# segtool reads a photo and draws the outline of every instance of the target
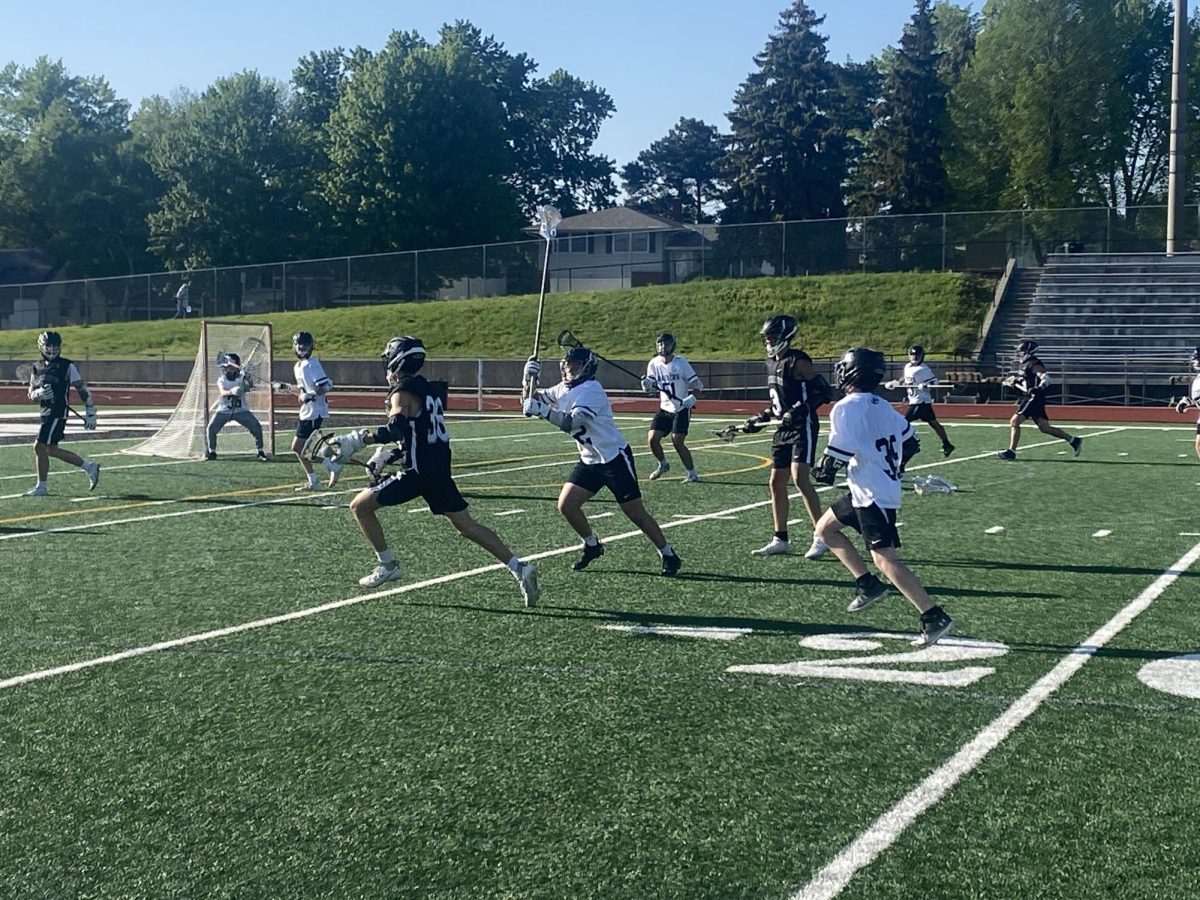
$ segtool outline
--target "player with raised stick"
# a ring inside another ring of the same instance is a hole
[[[525,416],[543,418],[576,440],[580,458],[561,489],[558,501],[558,510],[583,541],[580,555],[573,564],[574,571],[581,571],[604,554],[605,548],[594,533],[582,506],[602,488],[607,487],[628,519],[641,530],[660,553],[662,575],[673,578],[680,570],[681,560],[667,541],[657,521],[645,508],[637,478],[632,450],[615,424],[611,404],[601,384],[595,378],[599,359],[589,348],[578,346],[567,350],[560,362],[561,382],[544,390],[536,390],[522,403]],[[535,358],[526,362],[524,382],[537,386],[541,365]]]
[[[40,404],[41,423],[34,445],[37,479],[35,486],[26,492],[24,496],[45,496],[48,492],[49,465],[52,457],[82,469],[89,479],[89,489],[94,490],[99,481],[100,465],[59,446],[64,434],[68,411],[75,413],[68,405],[68,392],[73,387],[85,406],[83,421],[85,430],[94,430],[97,426],[97,412],[90,391],[73,361],[61,355],[62,339],[59,333],[45,330],[37,337],[41,361],[35,364],[19,367],[17,377],[28,380],[28,398]]]
[[[641,383],[646,393],[659,396],[660,409],[653,418],[647,435],[650,451],[659,464],[649,476],[649,480],[657,480],[671,469],[662,449],[662,438],[669,433],[674,448],[685,468],[685,483],[699,482],[692,455],[686,444],[691,412],[703,388],[703,384],[688,361],[675,353],[676,340],[671,333],[663,332],[656,337],[657,355],[650,360]]]
[[[1041,432],[1065,441],[1070,445],[1076,457],[1080,455],[1083,441],[1082,437],[1074,436],[1052,425],[1049,421],[1046,409],[1046,394],[1051,382],[1050,373],[1035,354],[1039,346],[1037,342],[1026,339],[1017,344],[1016,357],[1020,371],[1003,379],[1004,384],[1017,390],[1022,395],[1018,398],[1016,411],[1010,420],[1010,443],[1007,449],[998,453],[998,457],[1007,461],[1014,461],[1020,438],[1021,423],[1032,419]]]
[[[279,392],[295,394],[299,399],[299,421],[290,449],[296,456],[306,477],[306,482],[294,490],[299,491],[314,491],[319,489],[319,482],[311,461],[304,453],[305,444],[309,437],[318,430],[329,415],[327,395],[333,388],[333,382],[326,374],[319,360],[311,356],[316,348],[312,333],[301,331],[293,335],[292,344],[297,361],[294,365],[295,384],[276,382],[273,386]],[[336,479],[331,471],[331,481]]]
[[[937,418],[933,406],[933,399],[930,388],[937,380],[931,368],[924,363],[925,351],[922,345],[914,345],[908,348],[908,362],[905,366],[902,379],[886,382],[885,387],[891,390],[901,387],[906,388],[908,405],[904,415],[907,422],[920,421],[927,423],[942,442],[943,455],[947,457],[951,455],[955,448],[949,440],[946,431]]]
[[[767,544],[751,553],[757,557],[790,553],[788,526],[790,506],[789,495],[789,476],[800,492],[808,515],[814,527],[813,542],[804,557],[811,559],[820,558],[828,549],[815,532],[815,526],[821,515],[819,496],[810,478],[810,470],[815,461],[817,440],[819,431],[818,408],[834,397],[829,384],[816,370],[809,354],[790,345],[799,330],[796,319],[785,314],[768,318],[760,331],[767,357],[775,364],[767,381],[771,405],[759,414],[748,419],[739,430],[743,433],[752,434],[762,430],[764,424],[776,419],[779,423],[772,443],[772,470],[769,478],[774,534]]]
[[[1189,365],[1192,378],[1189,391],[1187,395],[1174,402],[1174,407],[1177,413],[1184,414],[1191,408],[1200,408],[1200,347],[1196,347],[1191,354]],[[1200,418],[1198,418],[1196,427],[1195,452],[1200,458]]]
[[[244,404],[245,392],[254,388],[250,374],[243,370],[241,356],[236,353],[220,353],[222,371],[217,383],[219,395],[207,427],[206,460],[216,460],[217,435],[231,420],[243,426],[255,440],[257,460],[266,462],[267,458],[264,450],[262,426],[258,419]]]
[[[895,521],[901,504],[901,461],[914,453],[917,441],[911,425],[874,391],[885,375],[886,363],[883,354],[869,348],[852,348],[845,353],[835,369],[838,383],[845,395],[831,410],[829,440],[819,464],[812,471],[818,482],[832,485],[837,471],[845,466],[849,492],[824,512],[816,527],[820,536],[856,580],[857,591],[847,610],[858,613],[886,597],[889,588],[868,569],[862,556],[842,531],[848,527],[862,534],[876,566],[920,613],[920,634],[913,644],[930,647],[953,629],[953,619],[935,603],[917,577],[896,555],[901,545]]]
[[[381,355],[389,388],[385,403],[387,423],[373,430],[360,429],[334,439],[337,455],[331,466],[343,465],[360,448],[378,443],[389,456],[398,444],[405,468],[360,491],[350,503],[352,515],[377,556],[378,566],[358,583],[371,588],[403,576],[403,571],[389,549],[377,514],[380,508],[401,505],[421,496],[432,513],[446,517],[459,533],[504,563],[517,581],[527,607],[535,606],[539,597],[536,568],[531,562],[522,562],[494,531],[473,519],[451,475],[451,449],[442,400],[419,373],[427,354],[421,341],[408,335],[391,338]]]

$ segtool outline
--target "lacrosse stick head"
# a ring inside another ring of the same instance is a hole
[[[582,342],[578,339],[568,330],[564,330],[557,336],[557,343],[560,348],[567,349],[571,349],[578,348],[583,346]]]
[[[332,432],[327,432],[317,429],[307,438],[301,450],[301,455],[306,459],[313,462],[323,462],[334,459],[340,455],[340,445],[335,436]]]
[[[736,425],[730,425],[725,428],[720,430],[713,430],[712,434],[716,437],[727,443],[731,443],[738,433],[738,429]]]
[[[535,223],[538,227],[539,235],[548,241],[555,237],[557,228],[563,219],[558,209],[552,206],[537,206],[535,213]]]
[[[32,384],[35,372],[35,367],[29,363],[24,363],[17,366],[15,372],[15,376],[18,381],[27,384]]]

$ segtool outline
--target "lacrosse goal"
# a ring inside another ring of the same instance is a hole
[[[229,354],[237,354],[248,386],[242,399],[246,409],[252,412],[262,425],[265,449],[275,452],[275,430],[273,392],[271,387],[272,365],[272,330],[270,324],[235,321],[202,320],[199,346],[191,374],[179,402],[162,428],[149,438],[123,452],[181,459],[204,459],[207,423],[219,397],[218,382]],[[231,420],[220,433],[221,456],[244,453],[254,455],[255,449],[253,437],[242,427]]]

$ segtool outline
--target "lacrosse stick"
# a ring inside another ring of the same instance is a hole
[[[39,387],[43,386],[44,380],[41,376],[37,375],[35,365],[28,363],[17,366],[15,374],[17,380],[26,383],[29,388]],[[69,413],[74,415],[82,421],[86,421],[85,417],[68,404],[66,408]]]
[[[568,330],[564,330],[558,335],[557,342],[561,349],[573,349],[583,347],[583,343]],[[593,351],[592,351],[598,359],[619,370],[640,382],[641,376]],[[669,386],[655,385],[664,391],[673,399],[677,401],[681,400]]]
[[[242,362],[238,363],[232,362],[230,355],[223,349],[216,354],[216,365],[221,368],[231,365],[236,365],[245,377],[245,390],[257,390],[260,386],[258,376],[258,366],[266,352],[266,344],[258,338],[248,337],[242,343],[238,356]]]
[[[743,426],[732,424],[723,429],[710,431],[712,435],[719,438],[727,443],[731,443],[738,434],[757,433],[757,430],[753,432],[747,432]]]
[[[367,463],[351,457],[345,460],[338,460],[341,448],[336,434],[318,429],[313,431],[306,440],[300,451],[300,455],[311,462],[320,463],[335,461],[367,468]]]
[[[535,333],[532,358],[536,362],[540,352],[540,337],[543,317],[551,242],[562,219],[560,212],[554,206],[539,206],[536,210],[536,222],[539,234],[545,241],[545,248],[542,272],[539,288],[539,299],[535,327]],[[522,388],[522,399],[529,399],[537,389],[537,378],[531,377],[524,380]]]

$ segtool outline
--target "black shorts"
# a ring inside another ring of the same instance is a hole
[[[920,421],[928,423],[932,423],[937,421],[932,403],[919,403],[908,405],[904,415],[907,422]]]
[[[602,487],[608,487],[618,503],[625,503],[642,497],[636,474],[633,455],[630,446],[626,445],[616,457],[608,462],[595,464],[576,463],[566,482],[581,487],[595,495]]]
[[[1196,427],[1196,432],[1199,437],[1200,435],[1200,421],[1198,421]]]
[[[411,471],[391,475],[368,489],[374,493],[379,504],[384,507],[403,505],[419,496],[425,500],[433,514],[443,515],[464,510],[469,507],[452,478],[447,474],[438,476],[422,475]]]
[[[681,410],[676,413],[671,413],[661,409],[654,417],[649,430],[660,433],[674,433],[682,436],[688,434],[690,422],[690,410]]]
[[[321,428],[324,420],[322,416],[314,419],[299,421],[295,434],[298,438],[306,440],[315,431]]]
[[[864,508],[855,507],[852,502],[852,496],[848,493],[830,507],[839,522],[863,535],[868,547],[873,550],[884,549],[889,547],[900,548],[901,544],[896,526],[898,509],[884,509],[875,504]]]
[[[805,436],[787,443],[776,443],[772,445],[772,469],[790,469],[793,463],[802,463],[810,467],[814,466],[816,443],[814,432],[814,440],[809,441]]]
[[[1039,419],[1048,420],[1044,395],[1040,393],[1025,395],[1018,400],[1016,414],[1025,418],[1035,420]]]
[[[37,442],[45,445],[56,446],[61,440],[64,433],[67,415],[65,411],[55,414],[48,410],[43,410],[43,418],[38,433]]]

